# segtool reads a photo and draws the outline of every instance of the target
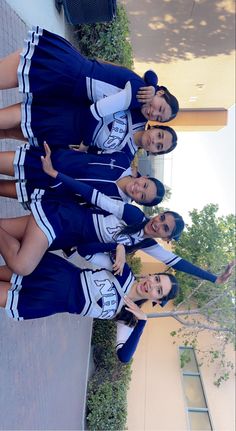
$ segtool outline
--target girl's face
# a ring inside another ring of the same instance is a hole
[[[136,294],[138,298],[136,299],[147,299],[149,300],[158,302],[159,301],[164,297],[168,295],[171,289],[171,283],[170,278],[166,275],[161,275],[155,274],[157,275],[150,275],[143,277],[137,282],[136,287]]]
[[[147,237],[156,238],[160,238],[164,240],[168,241],[172,233],[175,228],[175,220],[172,214],[168,213],[162,213],[150,219],[144,228],[144,233]]]
[[[151,102],[147,104],[145,104],[141,107],[141,111],[144,116],[147,120],[163,122],[167,121],[171,118],[172,112],[171,108],[164,98],[157,92],[157,93],[153,98]]]
[[[157,192],[156,186],[153,181],[144,176],[137,178],[130,178],[130,180],[126,186],[126,194],[128,194],[132,199],[138,203],[148,203],[152,201],[156,196]]]
[[[172,136],[170,132],[165,130],[163,130],[160,128],[151,128],[143,132],[141,139],[141,147],[152,154],[157,154],[164,151],[165,152],[171,147],[172,143]]]

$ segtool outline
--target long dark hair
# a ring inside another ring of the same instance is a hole
[[[171,145],[167,150],[163,151],[159,151],[155,153],[151,153],[154,155],[159,155],[166,154],[172,151],[176,148],[177,144],[177,135],[174,129],[168,126],[162,126],[156,125],[150,126],[149,123],[147,129],[151,129],[154,128],[164,130],[170,133],[172,137],[172,140]]]
[[[162,201],[165,194],[165,188],[162,182],[153,177],[148,177],[149,180],[153,181],[156,187],[156,195],[154,199],[150,202],[138,202],[146,206],[153,206],[157,205]]]
[[[169,277],[171,282],[171,289],[167,296],[163,297],[160,302],[160,305],[163,307],[170,300],[176,297],[179,292],[179,289],[176,277],[171,274],[166,272],[167,273],[156,273],[152,275],[164,275]],[[119,321],[117,320],[122,321],[128,326],[132,327],[136,325],[138,320],[133,314],[125,309],[125,306],[123,306],[120,312],[115,316],[114,320]],[[148,301],[147,299],[143,299],[141,300],[135,301],[135,304],[139,306],[141,309],[141,307],[144,303]],[[157,304],[153,302],[153,306],[157,305]]]
[[[171,239],[178,240],[185,226],[185,224],[183,218],[177,213],[173,211],[164,211],[163,214],[171,214],[173,217],[175,221],[175,226],[172,232],[169,237],[170,241]],[[119,238],[119,235],[126,235],[130,236],[135,233],[139,232],[140,230],[144,229],[145,225],[150,221],[150,218],[146,218],[144,221],[132,225],[128,225],[122,228],[120,232],[117,234],[116,238]],[[147,247],[150,240],[150,238],[146,238],[143,240],[136,245],[126,246],[126,249],[129,254],[130,253],[134,252],[139,249],[145,247],[145,246],[147,242]]]
[[[164,94],[160,97],[163,97],[167,103],[170,107],[172,112],[171,117],[167,120],[162,122],[166,122],[169,121],[174,118],[175,118],[179,110],[179,104],[177,98],[169,92],[168,88],[164,86],[157,86],[157,91],[162,90],[164,91]]]

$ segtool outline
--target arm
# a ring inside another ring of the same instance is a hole
[[[214,283],[219,284],[226,282],[230,276],[235,262],[231,262],[223,272],[218,276],[210,272],[206,271],[199,267],[167,250],[166,250],[160,245],[153,240],[150,240],[150,247],[143,248],[144,252],[161,261],[168,266],[172,267],[177,270],[197,277]]]
[[[113,264],[113,267],[114,275],[122,275],[124,266],[126,262],[126,254],[124,245],[120,244],[119,243],[116,247],[116,251],[115,260]]]
[[[93,255],[89,255],[85,256],[85,259],[90,263],[94,265],[99,268],[104,268],[112,272],[113,270],[113,260],[111,259],[109,254],[103,253],[97,253]]]
[[[114,252],[116,249],[117,243],[113,242],[109,243],[93,242],[89,243],[83,243],[77,244],[77,251],[81,256],[86,258],[88,261],[87,257],[88,255],[92,256],[93,255],[105,253]]]
[[[90,147],[88,146],[83,144],[83,142],[82,142],[78,145],[71,145],[70,148],[75,151],[82,152],[87,152],[88,148]]]
[[[128,81],[126,84],[124,89],[116,93],[99,100],[90,106],[90,110],[95,119],[99,120],[104,117],[112,114],[117,112],[129,109],[131,103],[132,97],[132,90],[131,83]]]
[[[124,299],[126,306],[125,308],[136,316],[138,320],[138,322],[135,327],[130,327],[126,325],[122,322],[117,322],[117,338],[116,345],[117,355],[120,361],[124,363],[128,363],[131,359],[137,347],[140,338],[147,321],[147,317],[140,307],[135,304],[128,296],[125,296]]]
[[[146,104],[151,102],[153,97],[155,94],[157,86],[158,80],[158,78],[155,72],[151,70],[145,71],[144,78],[145,83],[146,81],[147,87],[140,87],[137,93],[137,100],[142,104]]]
[[[142,79],[137,75],[132,72],[132,76],[130,77],[130,81],[127,82],[124,89],[116,93],[99,100],[91,105],[90,109],[92,114],[97,120],[108,115],[115,114],[113,113],[133,108],[140,108],[143,103],[150,103],[156,91],[156,87],[158,79],[156,73],[150,70],[145,73],[144,77],[143,86],[141,86]]]
[[[146,320],[139,320],[136,326],[131,328],[128,326],[120,322],[117,322],[117,334],[116,347],[117,355],[119,360],[124,363],[128,363],[132,358],[133,354],[134,354],[146,323]]]

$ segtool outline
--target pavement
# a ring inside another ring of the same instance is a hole
[[[90,361],[90,344],[92,325],[92,320],[72,315],[63,314],[41,319],[23,322],[15,322],[7,317],[4,310],[0,310],[0,430],[84,430],[87,381]],[[53,10],[54,0],[41,1],[31,0],[16,0],[0,0],[0,58],[21,47],[27,30],[30,24],[34,23],[42,25],[53,31],[57,31],[56,26],[60,26],[60,34],[68,36],[69,27],[65,24],[63,14],[59,16],[57,10]],[[15,200],[0,198],[0,217],[14,217],[27,214]],[[17,90],[0,91],[0,107],[15,103],[20,100]],[[0,151],[9,150],[14,150],[19,142],[1,140],[0,145]],[[79,267],[83,265],[82,261],[77,258],[73,260]],[[30,22],[39,14],[40,21]],[[44,15],[38,13],[44,5]],[[47,15],[47,4],[51,11]],[[4,262],[0,259],[0,265]]]

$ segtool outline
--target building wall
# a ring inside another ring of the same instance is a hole
[[[121,0],[127,9],[130,22],[131,38],[135,61],[135,70],[142,75],[147,68],[151,68],[157,72],[159,77],[159,83],[168,86],[180,101],[180,107],[193,109],[202,108],[229,108],[235,101],[235,43],[234,39],[235,25],[235,4],[233,0],[198,0],[194,1],[184,0],[166,1],[158,0]]]
[[[181,371],[179,361],[179,343],[173,344],[173,339],[170,335],[171,331],[179,329],[180,325],[172,318],[148,319],[148,321],[134,357],[132,368],[132,378],[128,395],[128,413],[127,426],[129,431],[184,431],[189,429],[184,396]],[[208,367],[205,363],[200,369],[206,397],[214,429],[218,431],[233,431],[235,427],[235,378],[231,377],[229,381],[224,382],[220,388],[213,385],[215,366]],[[157,261],[140,250],[137,254],[142,260],[142,274],[147,274],[164,271],[168,268],[162,263]],[[203,349],[210,345],[215,346],[215,340],[208,331],[200,336],[200,344]],[[172,309],[171,301],[164,308],[145,305],[145,309],[147,313],[167,311]],[[232,349],[228,349],[228,359],[235,363],[235,353]],[[165,248],[171,249],[171,245],[166,244]]]
[[[128,415],[127,426],[129,431],[149,431],[153,430],[160,431],[181,431],[188,430],[188,422],[187,415],[185,411],[185,400],[183,391],[182,378],[179,362],[179,355],[178,344],[173,344],[173,339],[170,335],[170,332],[179,328],[179,324],[172,318],[167,318],[155,319],[149,319],[134,357],[132,368],[132,378],[128,395]],[[233,431],[235,428],[235,379],[233,378],[226,382],[219,388],[213,385],[214,375],[214,367],[209,368],[204,364],[200,369],[208,406],[213,424],[214,430],[221,431]],[[202,347],[208,346],[211,341],[214,346],[214,341],[209,334],[203,336],[201,342]],[[151,306],[146,308],[147,312],[160,311],[157,307],[153,309]],[[229,357],[234,363],[234,352],[230,351]],[[171,305],[165,307],[165,311],[171,308]]]

